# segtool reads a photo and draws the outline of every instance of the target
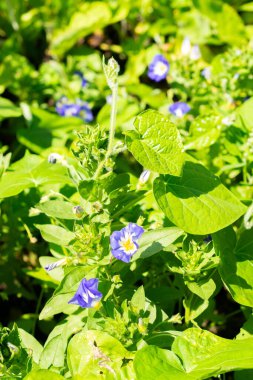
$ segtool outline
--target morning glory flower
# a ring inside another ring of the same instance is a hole
[[[89,308],[96,307],[99,302],[103,296],[101,292],[98,291],[98,279],[94,278],[87,280],[84,277],[81,281],[79,286],[75,294],[71,300],[67,303],[78,305],[83,308]]]
[[[76,71],[75,70],[74,75],[78,76],[81,80],[81,86],[82,88],[86,87],[87,83],[87,81],[85,77],[83,76],[82,72],[78,71]]]
[[[137,243],[138,240],[144,232],[143,228],[134,223],[129,223],[128,225],[119,231],[114,231],[110,237],[111,251],[113,256],[118,259],[124,262],[129,263],[132,256],[135,254],[139,247]]]
[[[93,120],[93,115],[92,111],[86,102],[83,101],[79,99],[77,99],[75,103],[71,103],[71,101],[65,97],[62,97],[61,99],[56,102],[56,112],[61,116],[67,117],[69,116],[78,117],[82,119],[87,122],[89,122]]]
[[[157,54],[153,59],[148,68],[148,77],[153,80],[157,82],[158,82],[165,79],[169,71],[170,66],[169,63],[163,55],[159,54]]]
[[[191,108],[190,107],[187,103],[183,102],[174,102],[169,108],[169,112],[176,116],[180,118],[184,116],[185,114],[189,112]]]

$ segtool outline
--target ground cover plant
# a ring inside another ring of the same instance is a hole
[[[241,0],[178,0],[76,1],[7,0],[0,3],[0,205],[0,246],[0,379],[51,380],[70,379],[147,380],[253,379],[253,36],[253,2]]]

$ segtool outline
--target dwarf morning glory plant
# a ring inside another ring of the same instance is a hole
[[[137,251],[139,247],[138,242],[139,238],[143,235],[144,229],[143,228],[134,223],[129,223],[128,225],[119,231],[114,231],[110,237],[111,251],[114,257],[124,262],[129,263],[131,258]]]
[[[169,71],[170,66],[168,61],[167,60],[163,55],[159,54],[157,54],[153,59],[148,68],[148,77],[156,82],[160,82],[160,81],[165,79]]]
[[[74,296],[68,303],[78,305],[83,308],[91,308],[96,306],[103,296],[101,292],[98,291],[98,279],[94,278],[87,280],[83,278]]]
[[[169,107],[169,112],[176,116],[180,118],[184,116],[185,114],[189,112],[191,108],[190,107],[187,103],[183,102],[176,102]]]

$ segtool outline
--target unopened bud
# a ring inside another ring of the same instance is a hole
[[[79,218],[81,218],[84,214],[84,210],[79,204],[78,206],[74,206],[72,210],[73,210],[73,213]]]
[[[139,178],[139,183],[141,184],[145,184],[148,180],[150,176],[151,173],[150,170],[144,170],[141,174]]]
[[[51,153],[48,157],[48,162],[51,164],[57,164],[55,163],[60,162],[64,159],[63,158],[60,154],[56,153]]]

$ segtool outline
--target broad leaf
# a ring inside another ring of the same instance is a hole
[[[191,161],[186,161],[181,178],[169,175],[157,177],[154,182],[154,194],[158,204],[165,214],[175,225],[189,233],[203,235],[215,232],[233,223],[246,211],[246,207],[220,182],[219,178],[215,176],[201,165]]]
[[[135,129],[135,133],[130,133],[130,137],[127,142],[128,148],[138,162],[147,169],[163,174],[168,174],[179,176],[181,172],[184,161],[183,147],[179,133],[175,125],[171,122],[163,115],[156,111],[152,110],[147,110],[138,115],[134,123]]]
[[[102,331],[90,330],[91,331],[82,332],[74,336],[71,340],[68,346],[68,351],[67,358],[70,371],[74,379],[94,379],[94,380],[104,374],[105,378],[109,380],[112,379],[120,379],[117,375],[122,366],[124,357],[129,359],[133,357],[132,353],[128,352],[119,341],[107,333]]]
[[[173,352],[179,356],[182,361],[185,368],[186,372],[191,374],[196,379],[206,379],[212,376],[216,376],[223,373],[235,370],[253,368],[253,338],[241,340],[232,340],[221,338],[207,331],[202,330],[198,328],[190,328],[183,332],[183,334],[176,338],[172,346]]]
[[[183,367],[180,361],[176,355],[172,352],[168,350],[161,349],[155,346],[147,346],[138,351],[137,352],[134,359],[134,367],[138,380],[156,379],[157,380],[187,380],[189,379],[196,380],[196,378],[192,377],[185,372]]]
[[[246,306],[253,307],[253,260],[252,256],[253,238],[252,230],[247,230],[242,232],[236,245],[236,235],[232,228],[228,228],[224,230],[217,232],[213,237],[214,244],[216,252],[220,257],[221,260],[219,270],[222,280],[228,289],[235,301]]]

